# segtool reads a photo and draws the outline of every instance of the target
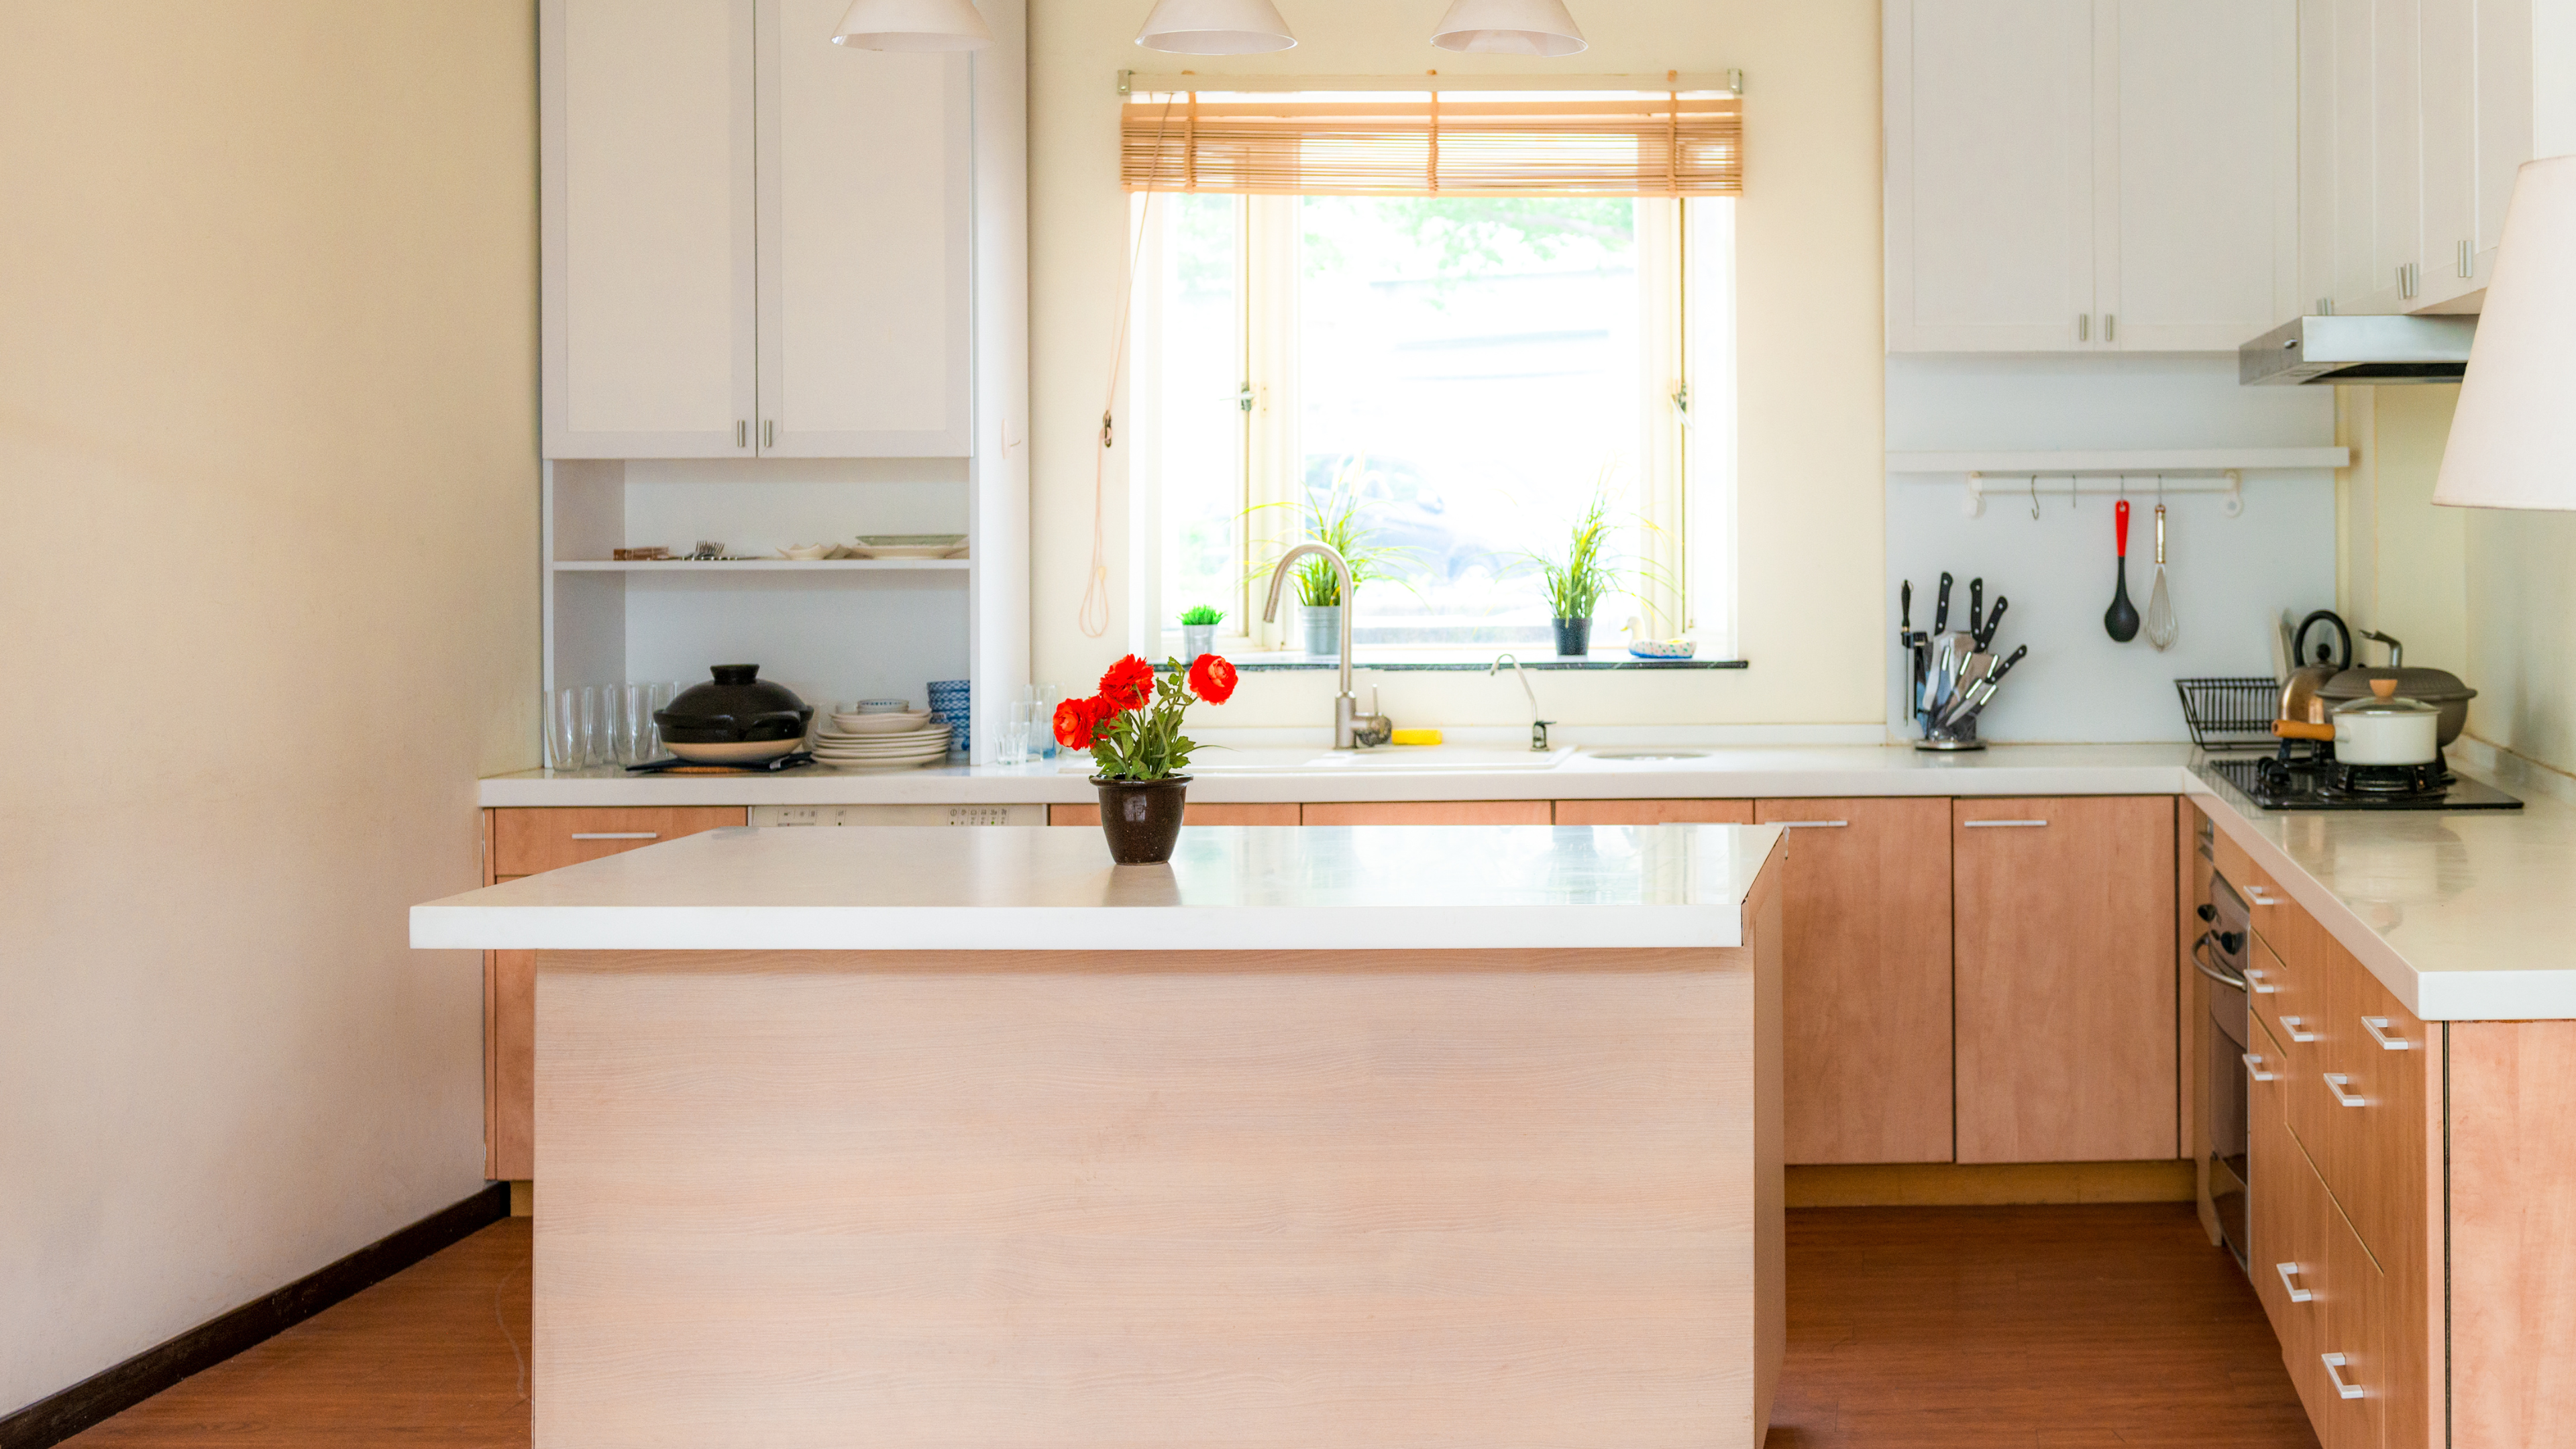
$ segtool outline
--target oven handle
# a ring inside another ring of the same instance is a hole
[[[2204,975],[2215,981],[2241,991],[2249,991],[2250,987],[2244,979],[2227,973],[2209,964],[2202,953],[2210,941],[2212,933],[2204,932],[2195,941],[2191,949],[2191,958],[2195,967]]]

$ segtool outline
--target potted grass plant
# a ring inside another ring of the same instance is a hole
[[[1224,612],[1203,603],[1186,610],[1180,617],[1184,638],[1183,665],[1194,664],[1199,657],[1211,653],[1216,629],[1225,617]]]
[[[1375,542],[1379,530],[1363,516],[1365,505],[1360,488],[1364,461],[1354,456],[1337,471],[1329,487],[1319,490],[1310,486],[1301,502],[1256,505],[1249,513],[1265,507],[1297,507],[1301,513],[1300,536],[1283,542],[1280,552],[1306,541],[1322,542],[1341,555],[1350,572],[1353,590],[1371,579],[1395,579],[1412,549]],[[1337,655],[1342,611],[1354,602],[1343,597],[1339,579],[1329,562],[1312,554],[1299,562],[1292,575],[1300,611],[1307,654]],[[1254,570],[1253,579],[1265,581],[1277,561],[1277,554]]]
[[[1560,554],[1531,552],[1522,557],[1539,570],[1550,609],[1558,657],[1586,656],[1593,617],[1601,600],[1621,588],[1624,574],[1632,572],[1657,580],[1663,577],[1652,561],[1620,551],[1619,534],[1627,520],[1613,509],[1606,470],[1567,529],[1565,550]],[[1650,520],[1637,519],[1645,528],[1654,528]]]
[[[1157,678],[1154,668],[1139,656],[1129,654],[1108,668],[1094,697],[1062,701],[1053,720],[1054,737],[1064,748],[1088,750],[1093,755],[1103,831],[1116,864],[1167,863],[1176,844],[1184,813],[1188,762],[1197,744],[1180,731],[1186,709],[1194,703],[1223,704],[1236,688],[1237,672],[1226,659],[1210,652]]]

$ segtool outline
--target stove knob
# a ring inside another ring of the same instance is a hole
[[[2215,905],[2203,903],[2196,908],[2196,914],[2199,920],[2205,924],[2213,923],[2216,919]]]
[[[2242,950],[2244,938],[2241,932],[2218,932],[2216,938],[2222,950],[2231,956]]]

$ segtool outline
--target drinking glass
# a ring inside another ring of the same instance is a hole
[[[579,718],[578,692],[570,687],[553,691],[546,701],[546,748],[549,768],[559,771],[577,770],[583,766]]]
[[[650,701],[650,685],[630,683],[621,687],[622,702],[618,718],[617,747],[618,763],[629,766],[646,763],[655,757],[653,726]]]
[[[666,752],[659,730],[658,714],[670,706],[682,686],[674,682],[662,682],[649,685],[647,728],[647,759],[660,759]]]
[[[579,695],[580,743],[582,763],[586,766],[608,763],[612,753],[609,743],[601,691],[597,686],[582,686]]]
[[[1037,707],[1034,701],[1023,699],[1011,703],[1009,719],[1000,742],[999,763],[1007,765],[1022,765],[1030,762],[1033,757],[1034,732],[1033,727]]]

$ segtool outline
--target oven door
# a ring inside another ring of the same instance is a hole
[[[2244,1058],[2248,1048],[2248,1000],[2239,962],[2219,952],[2215,932],[2205,934],[2193,947],[2194,962],[2209,979],[2203,1078],[2206,1125],[2210,1147],[2208,1168],[2210,1197],[2224,1243],[2242,1268],[2250,1263],[2250,1207],[2248,1186],[2249,1084]]]

